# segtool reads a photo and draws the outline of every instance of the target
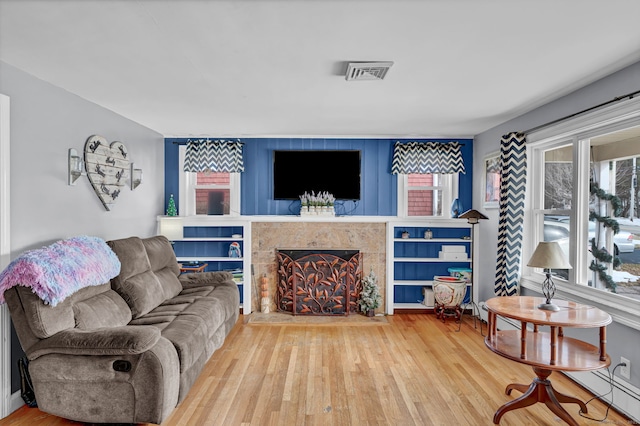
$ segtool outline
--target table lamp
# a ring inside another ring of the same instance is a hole
[[[159,234],[167,237],[167,239],[171,241],[181,239],[183,238],[183,217],[165,217],[160,220],[159,225]]]
[[[555,294],[555,285],[551,277],[551,269],[570,269],[572,268],[559,244],[554,241],[549,242],[540,242],[536,248],[527,265],[527,266],[541,268],[546,271],[546,277],[542,285],[542,293],[546,299],[545,303],[538,305],[538,309],[553,311],[558,311],[559,307],[551,302],[551,300]]]

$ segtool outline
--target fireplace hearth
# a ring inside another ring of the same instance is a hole
[[[358,302],[362,286],[361,253],[357,250],[275,250],[278,263],[276,294],[276,307],[278,311],[290,313],[294,315],[341,315],[345,316],[359,311]]]

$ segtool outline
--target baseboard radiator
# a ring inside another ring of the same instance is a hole
[[[613,385],[611,385],[609,372],[602,369],[601,370],[578,372],[561,372],[565,375],[591,392],[595,395],[604,395],[601,400],[611,404],[613,398],[612,407],[627,416],[635,422],[640,424],[640,389],[629,383],[617,376],[614,377]],[[497,329],[501,330],[519,330],[521,326],[519,321],[498,317]],[[479,302],[479,309],[481,318],[484,322],[488,322],[488,311],[484,302]],[[609,368],[613,371],[613,365]],[[613,387],[613,392],[609,391]]]

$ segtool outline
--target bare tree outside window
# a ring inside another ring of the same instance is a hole
[[[545,186],[544,209],[571,209],[571,204],[573,188],[573,167],[572,163],[560,162],[547,162],[545,165]]]
[[[634,159],[632,158],[616,161],[616,194],[622,202],[622,210],[621,217],[633,218],[638,216],[640,204],[638,194],[637,178],[636,169],[640,163],[640,157],[637,157],[635,163],[636,165],[634,169]],[[632,204],[635,209],[632,210]]]

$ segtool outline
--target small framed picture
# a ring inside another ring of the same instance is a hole
[[[484,163],[483,208],[498,208],[500,199],[501,173],[499,152],[495,152],[488,155],[484,158]]]

